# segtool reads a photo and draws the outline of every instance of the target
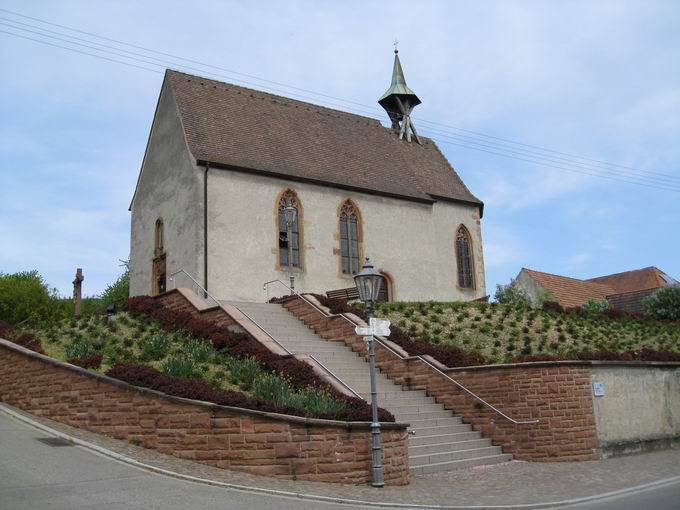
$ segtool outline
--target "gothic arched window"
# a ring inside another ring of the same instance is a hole
[[[463,288],[470,289],[474,288],[474,281],[471,238],[468,229],[461,225],[456,232],[455,245],[458,279],[458,287]]]
[[[299,226],[301,223],[301,210],[299,198],[295,192],[289,189],[284,192],[280,197],[278,203],[278,243],[279,263],[280,267],[289,267],[289,258],[293,267],[301,267],[300,260],[300,233]],[[292,206],[296,211],[295,220],[290,226],[290,240],[289,237],[289,228],[286,221],[284,210],[287,206]]]
[[[347,200],[341,207],[339,219],[340,243],[341,260],[342,272],[348,274],[354,274],[360,271],[360,234],[361,228],[358,210],[351,200]]]
[[[161,218],[157,218],[155,225],[154,249],[156,255],[162,252],[164,248],[164,242],[163,221]]]

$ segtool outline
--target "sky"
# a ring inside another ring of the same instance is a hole
[[[84,293],[98,294],[121,273],[120,261],[129,258],[130,204],[166,66],[388,121],[376,101],[389,86],[395,39],[408,84],[423,101],[413,114],[418,132],[434,139],[473,193],[486,203],[482,223],[487,290],[492,296],[497,283],[507,283],[522,267],[585,278],[654,265],[680,279],[680,29],[680,3],[673,1],[440,1],[192,1],[0,1],[0,273],[37,269],[51,286],[70,296],[76,266],[85,271]]]

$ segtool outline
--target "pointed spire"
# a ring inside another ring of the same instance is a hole
[[[395,52],[392,80],[390,87],[381,97],[378,102],[387,112],[392,122],[392,128],[400,131],[400,139],[406,138],[410,143],[412,134],[418,143],[420,143],[419,139],[410,117],[411,112],[414,107],[421,103],[416,94],[407,86],[403,71],[398,54],[398,50],[395,46],[394,54]]]

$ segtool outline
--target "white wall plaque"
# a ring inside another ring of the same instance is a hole
[[[605,390],[604,383],[602,382],[593,382],[593,390],[594,396],[604,396],[605,394]]]

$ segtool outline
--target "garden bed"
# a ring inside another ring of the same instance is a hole
[[[186,313],[164,307],[151,297],[129,299],[125,311],[109,317],[95,314],[79,319],[70,319],[28,330],[16,330],[7,325],[0,327],[0,335],[36,352],[139,386],[161,391],[167,394],[225,405],[291,415],[347,421],[371,421],[370,407],[364,400],[344,396],[319,378],[308,364],[290,357],[274,354],[245,333],[238,333]],[[394,421],[393,416],[384,410],[380,410],[380,421]]]

